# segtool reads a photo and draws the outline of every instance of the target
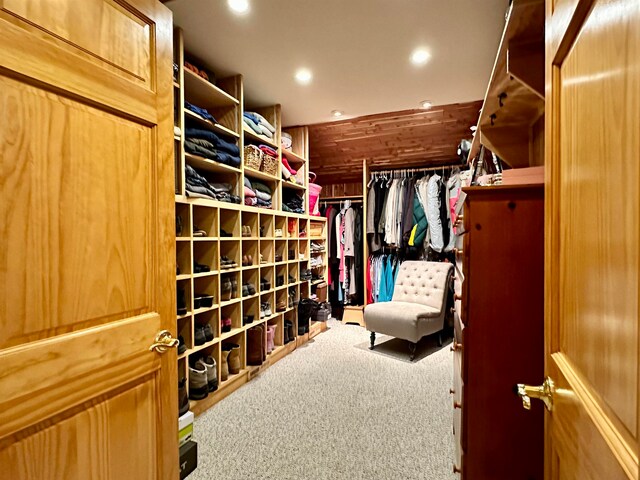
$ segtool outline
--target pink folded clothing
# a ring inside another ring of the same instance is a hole
[[[297,170],[293,169],[288,162],[287,158],[283,155],[281,160],[282,164],[291,174],[291,175],[295,175],[297,174]]]
[[[277,152],[272,148],[266,145],[260,145],[259,148],[261,151],[271,156],[275,157],[277,156]]]
[[[244,189],[244,193],[245,197],[256,197],[256,193],[251,189],[249,187],[245,186]]]
[[[253,197],[245,197],[244,202],[245,205],[249,206],[253,206],[257,205],[257,198]]]

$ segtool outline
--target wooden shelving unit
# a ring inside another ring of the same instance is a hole
[[[479,119],[469,156],[470,161],[476,158],[482,144],[496,154],[511,167],[516,168],[542,165],[544,161],[544,61],[545,55],[544,42],[545,9],[544,0],[514,0],[507,13],[506,23]]]
[[[182,31],[176,28],[174,61],[180,66],[174,89],[175,97],[176,125],[181,133],[175,140],[176,182],[176,216],[181,218],[182,230],[176,238],[176,261],[179,273],[176,277],[178,296],[185,299],[187,314],[176,316],[176,336],[183,336],[187,351],[177,357],[179,377],[188,379],[190,361],[201,355],[212,355],[216,360],[220,379],[222,344],[228,342],[240,345],[242,368],[239,374],[232,375],[205,399],[191,402],[191,411],[199,414],[244,384],[260,372],[297,348],[304,341],[298,337],[284,345],[284,323],[291,320],[296,337],[298,332],[297,307],[289,305],[288,296],[291,291],[296,302],[311,295],[315,288],[314,282],[300,280],[302,271],[309,269],[312,257],[323,255],[321,265],[312,269],[319,275],[326,275],[327,261],[326,252],[311,254],[311,242],[326,242],[326,234],[309,238],[310,224],[320,225],[321,232],[326,231],[324,218],[282,211],[282,190],[292,190],[303,198],[305,209],[308,204],[308,133],[304,126],[286,130],[294,137],[293,153],[285,153],[291,165],[299,171],[300,185],[295,185],[281,179],[281,161],[275,175],[244,167],[243,148],[249,143],[270,145],[281,155],[280,138],[281,114],[279,105],[250,109],[263,115],[276,129],[274,140],[270,141],[245,129],[242,122],[244,108],[243,81],[240,75],[218,80],[215,86],[184,67],[184,43]],[[207,199],[189,197],[185,187],[185,165],[190,165],[211,182],[224,182],[232,185],[232,193],[243,198],[244,184],[243,177],[260,181],[272,188],[273,210]],[[184,151],[186,124],[212,131],[230,141],[237,142],[241,153],[241,164],[238,169]],[[276,325],[275,349],[261,366],[247,365],[247,331],[257,325]],[[195,345],[196,325],[211,324],[214,339],[201,345]],[[215,119],[216,123],[204,119],[183,107],[185,100],[209,111]],[[237,285],[233,298],[222,300],[222,285],[227,278]],[[212,307],[195,308],[195,297],[200,294],[213,295]],[[253,295],[242,296],[243,282],[252,282],[257,292]],[[223,268],[220,256],[227,256],[238,265],[233,268]],[[272,315],[261,317],[261,302],[270,304]],[[210,267],[208,272],[194,273],[194,262]],[[222,318],[231,318],[231,331],[222,332]],[[241,265],[244,255],[251,255],[253,265]],[[242,228],[245,224],[251,228],[251,236],[242,237]],[[195,227],[206,231],[206,236],[193,236]],[[253,323],[243,324],[243,316],[254,315]],[[323,325],[313,325],[314,335],[327,328]],[[287,301],[285,310],[277,311],[278,302]],[[261,279],[267,280],[269,288],[261,289]],[[284,285],[276,286],[277,277],[283,277]],[[283,258],[276,262],[276,254]]]

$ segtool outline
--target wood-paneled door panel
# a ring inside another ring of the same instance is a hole
[[[175,262],[173,186],[172,19],[170,11],[155,0],[87,0],[31,1],[0,0],[0,192],[0,287],[3,298],[0,317],[0,479],[178,478],[176,349],[160,354],[149,349],[159,331],[167,329],[175,335]]]
[[[546,418],[546,449],[547,479],[638,479],[639,380],[639,361],[640,210],[640,3],[634,0],[559,1],[547,6],[547,146],[546,342],[547,348],[546,372],[556,383],[555,406]]]

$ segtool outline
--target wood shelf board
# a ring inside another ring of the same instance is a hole
[[[185,162],[194,168],[208,172],[219,173],[228,173],[239,174],[243,172],[238,168],[233,167],[202,157],[185,152],[184,156],[185,158]]]
[[[188,349],[185,356],[189,356],[193,354],[203,350],[216,344],[220,342],[220,338],[217,337],[212,340],[201,345],[194,345],[193,349]]]
[[[244,296],[242,298],[243,301],[248,300],[254,299],[259,297],[260,295],[260,293],[258,291],[257,293],[252,295]]]
[[[186,314],[182,315],[177,315],[176,318],[177,321],[182,320],[188,318],[192,316],[192,312],[190,311],[189,310]]]
[[[250,266],[246,266],[242,267],[243,272],[244,271],[248,270],[257,269],[261,266],[259,265],[252,265]]]
[[[217,270],[213,270],[209,272],[203,272],[195,274],[193,274],[193,278],[201,278],[216,275],[220,272]]]
[[[239,105],[239,100],[233,97],[218,87],[207,81],[188,69],[183,69],[184,73],[184,77],[185,97],[189,102],[202,108],[215,108],[234,107]]]
[[[210,241],[208,242],[218,241],[219,237],[193,237],[193,241],[198,242],[203,242]]]
[[[307,158],[306,160],[303,156],[291,151],[292,150],[287,150],[283,148],[282,151],[282,156],[286,157],[288,162],[291,163],[293,160],[293,163],[299,164],[303,163],[307,163]]]
[[[214,304],[210,307],[202,307],[194,310],[193,313],[194,316],[199,314],[208,312],[216,309],[219,308],[219,304]]]
[[[238,267],[229,268],[225,269],[221,269],[220,272],[221,274],[238,272],[241,271],[242,267],[240,266]]]
[[[282,183],[282,187],[284,188],[301,191],[306,191],[306,187],[302,185],[292,183],[288,181],[283,180]]]
[[[220,335],[219,340],[219,341],[223,341],[235,336],[243,332],[244,328],[240,327],[242,328],[232,328],[229,332],[225,332]]]
[[[191,274],[187,274],[189,273],[185,274],[176,275],[176,279],[177,281],[186,280],[191,278]]]
[[[220,308],[226,307],[227,306],[232,305],[241,301],[243,299],[241,298],[233,298],[233,299],[225,301],[220,302],[219,304]]]
[[[478,126],[469,155],[470,160],[476,157],[484,140],[481,135],[484,129],[489,130],[496,127],[509,127],[514,130],[530,128],[544,112],[544,100],[528,86],[509,74],[507,70],[509,43],[522,43],[543,40],[544,36],[545,9],[544,0],[515,0],[509,9],[507,19],[478,122]],[[501,108],[499,97],[503,92],[507,95]],[[496,116],[493,127],[491,124],[491,117],[494,113]],[[508,164],[510,158],[503,158]],[[544,46],[543,42],[539,44]]]
[[[278,152],[278,146],[274,141],[269,139],[265,136],[259,135],[254,132],[247,126],[243,125],[243,131],[246,137],[247,137],[254,142],[264,144],[272,148]]]
[[[185,119],[193,120],[199,124],[207,129],[212,131],[217,134],[220,134],[224,136],[231,137],[237,140],[240,136],[238,133],[220,124],[216,123],[204,119],[190,110],[183,108]]]
[[[176,242],[186,242],[191,241],[191,237],[176,237]]]
[[[245,166],[244,169],[244,173],[247,177],[274,182],[280,181],[276,176],[270,175],[264,172],[253,169]]]
[[[219,240],[222,241],[240,241],[244,238],[240,237],[219,237]]]

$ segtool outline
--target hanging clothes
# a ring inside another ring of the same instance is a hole
[[[440,196],[440,175],[434,174],[428,179],[427,196],[427,216],[430,234],[430,247],[437,252],[441,252],[444,247],[444,243],[442,229],[442,223],[440,215],[440,209],[441,205]]]

